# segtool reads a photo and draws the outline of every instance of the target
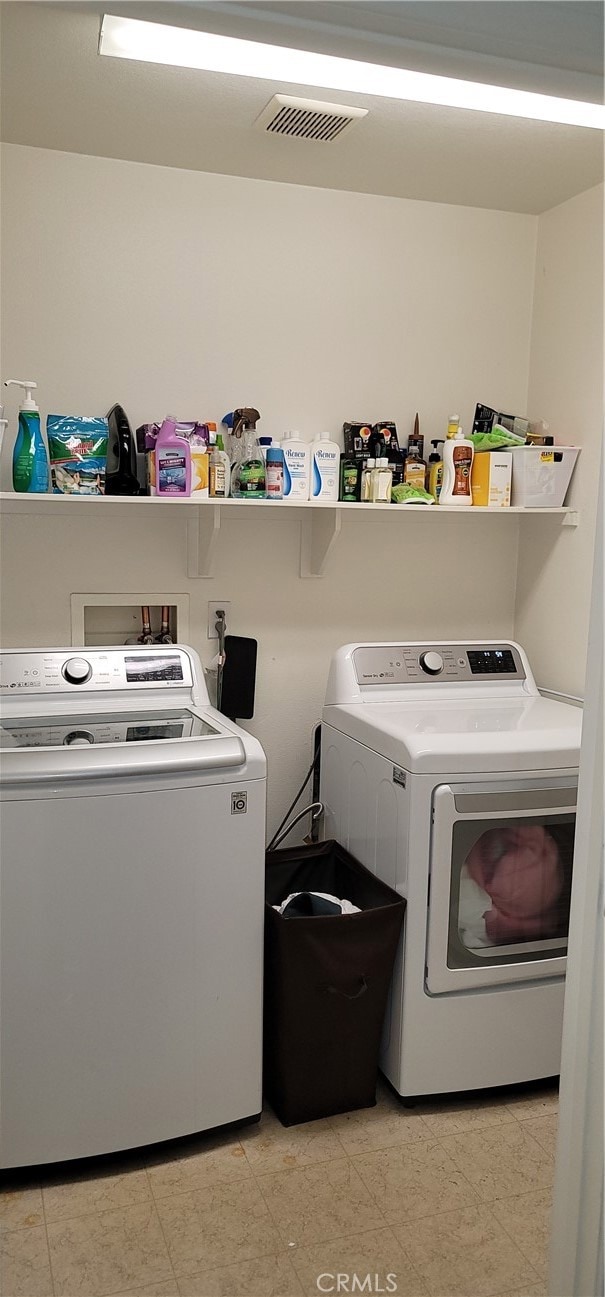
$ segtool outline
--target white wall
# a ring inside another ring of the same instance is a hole
[[[534,417],[546,418],[557,442],[582,446],[567,502],[580,510],[580,525],[576,531],[563,528],[549,532],[538,518],[524,519],[517,592],[516,633],[533,660],[540,662],[539,681],[549,687],[578,694],[583,693],[595,526],[596,501],[603,428],[603,186],[599,186],[544,214],[539,220],[528,407]]]
[[[116,399],[125,406],[133,425],[165,414],[218,419],[236,404],[256,403],[263,416],[261,430],[274,435],[293,425],[309,436],[320,428],[337,434],[345,418],[394,418],[406,436],[418,409],[425,437],[441,435],[448,412],[455,407],[468,427],[477,398],[523,413],[526,407],[537,218],[201,174],[6,145],[3,169],[3,375],[38,379],[42,412],[104,413]],[[231,630],[260,640],[256,719],[250,725],[266,746],[270,765],[270,823],[286,809],[310,760],[310,730],[319,716],[330,654],[340,643],[363,638],[511,635],[513,627],[517,548],[516,518],[372,516],[345,516],[341,544],[325,580],[302,582],[298,574],[298,522],[291,516],[230,515],[225,524],[214,580],[186,580],[184,526],[171,515],[118,521],[8,518],[3,521],[3,636],[6,644],[62,644],[70,641],[70,593],[154,590],[190,594],[191,640],[208,662],[212,651],[205,635],[208,598],[232,600]],[[13,419],[17,402],[11,395],[7,411]]]

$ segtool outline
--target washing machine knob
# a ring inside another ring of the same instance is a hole
[[[80,657],[75,657],[66,661],[62,669],[62,673],[64,677],[69,683],[78,684],[82,684],[86,682],[92,674],[92,669],[90,663],[86,660]]]
[[[444,665],[442,656],[438,652],[432,651],[428,651],[420,654],[420,665],[425,672],[430,675],[438,675],[442,670]]]

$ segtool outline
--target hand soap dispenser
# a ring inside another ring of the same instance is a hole
[[[19,409],[19,425],[13,453],[13,487],[16,492],[47,493],[49,489],[49,469],[47,451],[41,434],[39,409],[31,396],[31,391],[38,387],[34,381],[20,380],[7,380],[5,386],[16,385],[24,389],[25,394]]]

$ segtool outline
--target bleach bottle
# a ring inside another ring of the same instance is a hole
[[[167,415],[162,424],[155,444],[156,472],[156,494],[174,497],[188,497],[191,493],[191,452],[188,440],[176,432],[176,419]]]
[[[35,381],[19,380],[7,380],[5,386],[16,385],[24,389],[25,394],[19,409],[19,425],[13,453],[13,487],[16,492],[45,493],[49,492],[49,468],[47,452],[41,433],[39,409],[31,396],[31,391],[37,388]]]

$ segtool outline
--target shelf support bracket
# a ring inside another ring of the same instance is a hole
[[[564,514],[562,521],[562,526],[575,528],[579,525],[580,517],[579,511],[574,510],[570,510]]]
[[[328,558],[338,539],[341,529],[342,511],[336,508],[319,507],[310,511],[302,517],[301,536],[300,576],[304,579],[320,577],[324,575]]]
[[[209,578],[214,575],[214,561],[221,524],[221,513],[219,505],[199,505],[189,509],[187,520],[187,574],[190,579]]]

